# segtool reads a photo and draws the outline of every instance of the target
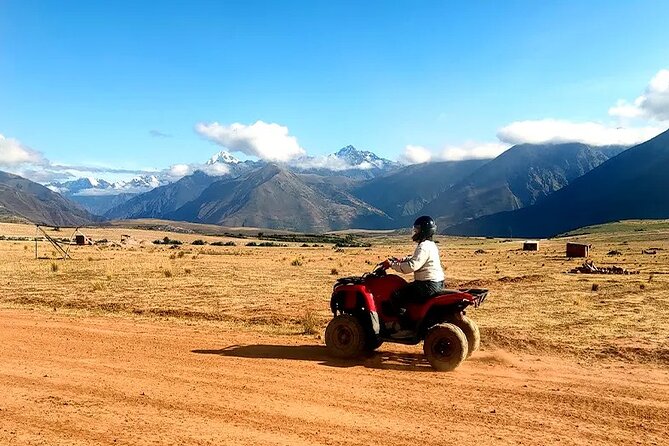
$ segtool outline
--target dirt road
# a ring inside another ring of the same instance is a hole
[[[0,445],[31,444],[56,445],[109,444],[144,445],[224,444],[237,445],[310,445],[333,444],[361,445],[578,444],[666,444],[669,440],[669,372],[658,367],[611,363],[580,365],[568,359],[511,355],[503,352],[479,352],[454,373],[433,373],[422,358],[420,348],[383,346],[380,354],[357,363],[331,362],[318,340],[222,331],[207,325],[193,326],[167,322],[145,322],[119,318],[74,318],[31,311],[5,310],[0,311]]]

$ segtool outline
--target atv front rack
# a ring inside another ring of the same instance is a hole
[[[334,288],[336,288],[343,285],[355,285],[364,283],[364,277],[358,276],[352,276],[348,277],[338,278],[333,287]]]
[[[461,292],[464,292],[473,296],[474,307],[477,308],[482,305],[486,298],[488,293],[488,289],[460,289]]]

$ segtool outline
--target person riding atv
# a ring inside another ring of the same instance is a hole
[[[488,289],[443,289],[443,275],[437,247],[431,239],[436,231],[436,226],[430,217],[425,216],[416,220],[413,238],[418,244],[413,255],[401,260],[389,259],[376,265],[372,271],[358,276],[340,277],[334,283],[330,300],[330,309],[333,316],[326,328],[324,339],[329,353],[334,357],[348,359],[358,358],[377,349],[385,342],[413,345],[423,342],[423,350],[430,365],[438,371],[451,371],[480,347],[480,332],[476,323],[467,316],[466,312],[483,304],[488,294]],[[399,275],[386,273],[391,267],[403,274],[413,272],[416,280],[410,284]],[[402,314],[396,310],[394,303],[404,305]]]
[[[443,290],[445,276],[441,264],[438,247],[433,240],[436,230],[436,224],[430,216],[421,216],[414,221],[412,239],[417,245],[413,254],[402,259],[391,258],[382,263],[385,269],[391,268],[396,271],[405,274],[414,273],[414,281],[393,293],[391,300],[395,311],[401,316],[405,313],[407,305],[411,302],[423,302]],[[401,329],[392,336],[399,338],[412,335],[413,331],[404,320]]]

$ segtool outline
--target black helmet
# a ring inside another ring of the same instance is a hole
[[[436,225],[433,219],[429,216],[422,216],[416,219],[413,226],[414,230],[412,238],[413,241],[420,242],[426,240],[431,240],[436,233]]]

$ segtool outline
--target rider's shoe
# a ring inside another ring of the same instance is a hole
[[[396,332],[392,334],[391,333],[391,338],[396,339],[403,339],[410,338],[414,336],[415,336],[415,332],[411,330],[400,330]]]

